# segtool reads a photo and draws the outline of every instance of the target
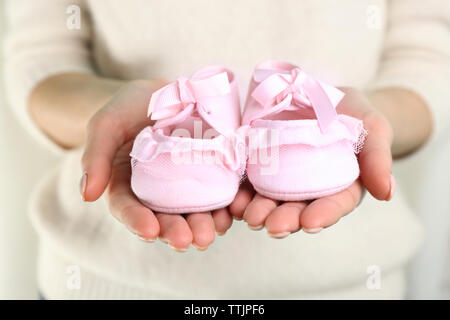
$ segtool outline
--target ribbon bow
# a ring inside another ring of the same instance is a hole
[[[205,119],[213,110],[215,106],[214,103],[208,103],[210,98],[228,94],[231,91],[227,72],[223,72],[207,78],[202,79],[190,78],[192,79],[183,78],[179,78],[174,82],[158,90],[152,94],[148,110],[148,116],[153,120],[158,120],[154,126],[155,129],[182,122],[188,117],[196,112]]]
[[[298,108],[312,107],[316,115],[322,133],[337,116],[335,106],[343,96],[343,93],[337,89],[319,82],[298,68],[294,68],[290,72],[285,70],[256,70],[254,80],[260,84],[252,91],[252,96],[263,108],[262,115],[266,116],[270,114],[275,114],[285,110],[298,110]],[[262,118],[260,113],[256,118]]]

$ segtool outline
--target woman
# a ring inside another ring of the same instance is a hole
[[[7,46],[7,80],[12,105],[32,134],[62,155],[62,165],[49,173],[39,186],[32,200],[32,220],[41,238],[38,275],[40,288],[45,298],[210,298],[400,298],[404,296],[404,272],[406,264],[420,242],[421,228],[399,194],[389,205],[377,200],[392,200],[396,182],[391,174],[392,156],[399,157],[415,151],[429,138],[434,124],[437,130],[446,113],[438,108],[450,99],[446,86],[449,72],[448,2],[433,1],[424,6],[418,1],[241,1],[237,2],[223,1],[59,1],[41,0],[31,3],[17,0],[8,3],[11,30]],[[362,119],[369,134],[359,160],[362,177],[345,191],[310,203],[298,202],[279,203],[258,195],[245,183],[229,207],[205,214],[188,212],[184,215],[169,215],[150,211],[135,198],[130,189],[129,151],[135,135],[149,123],[145,113],[151,93],[180,74],[188,74],[196,68],[212,63],[224,64],[236,71],[243,96],[253,65],[267,58],[290,61],[342,88],[347,94],[337,111]],[[233,218],[245,221],[251,229],[265,228],[267,232],[252,232],[242,223],[232,224]],[[191,249],[182,255],[168,249],[165,243],[177,251],[186,251],[191,244],[202,252]],[[351,211],[358,211],[331,228],[325,230]],[[80,184],[81,200],[76,186],[81,172]],[[222,235],[229,229],[227,236],[215,239],[215,233]],[[364,188],[371,194],[363,199]],[[74,274],[79,281],[73,285]]]

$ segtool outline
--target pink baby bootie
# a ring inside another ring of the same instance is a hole
[[[285,201],[298,201],[318,198],[338,192],[350,186],[359,176],[359,166],[355,153],[359,152],[366,134],[362,121],[349,116],[336,114],[335,108],[345,94],[341,91],[311,77],[298,67],[285,62],[267,61],[256,66],[250,85],[243,116],[243,125],[250,125],[249,136],[247,174],[256,191],[262,195],[273,199]]]
[[[234,76],[229,70],[219,66],[210,66],[198,71],[190,78],[181,78],[153,93],[149,106],[149,114],[152,120],[157,120],[153,127],[149,126],[142,130],[136,138],[130,155],[132,167],[131,185],[134,193],[143,204],[155,211],[169,213],[187,213],[208,211],[224,207],[231,203],[235,196],[245,167],[245,160],[242,151],[245,147],[244,135],[239,135],[239,128],[241,121],[239,96]]]

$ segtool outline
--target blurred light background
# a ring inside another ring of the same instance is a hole
[[[56,165],[56,158],[40,149],[23,130],[13,116],[6,104],[3,82],[0,82],[0,201],[1,205],[0,214],[0,299],[35,299],[37,295],[35,269],[37,242],[37,237],[28,220],[27,207],[27,201],[38,179],[52,166]],[[5,28],[4,7],[3,1],[0,0],[0,39],[2,43]],[[0,67],[1,80],[3,80],[3,50],[1,50]]]
[[[18,124],[7,105],[5,99],[4,85],[0,81],[0,235],[0,299],[34,299],[38,296],[35,273],[35,265],[37,245],[37,237],[28,220],[27,201],[37,181],[48,169],[57,164],[57,159],[36,145]],[[450,123],[446,134],[437,137],[423,149],[413,156],[397,162],[394,168],[394,174],[398,181],[399,187],[403,188],[409,199],[412,207],[420,217],[427,231],[427,239],[419,255],[412,261],[410,269],[408,298],[439,298],[450,299],[450,266],[448,262],[450,254],[450,167]],[[3,15],[3,4],[0,0],[0,39],[2,42],[6,23]],[[0,74],[2,74],[3,56],[0,60]]]

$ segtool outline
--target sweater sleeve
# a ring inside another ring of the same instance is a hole
[[[426,2],[419,0],[393,0],[388,2],[387,28],[383,52],[377,76],[367,89],[372,90],[387,87],[401,87],[414,91],[427,103],[433,115],[434,125],[434,137],[439,135],[446,126],[450,125],[450,34],[449,30],[450,22],[450,2],[446,0],[431,0]]]
[[[59,154],[64,150],[46,136],[38,127],[32,119],[28,111],[28,97],[35,86],[41,81],[48,77],[59,73],[72,72],[94,73],[91,63],[90,42],[90,23],[82,0],[35,0],[31,2],[27,0],[6,0],[6,12],[8,20],[8,28],[5,43],[5,82],[9,104],[21,123],[35,138],[52,151]]]

